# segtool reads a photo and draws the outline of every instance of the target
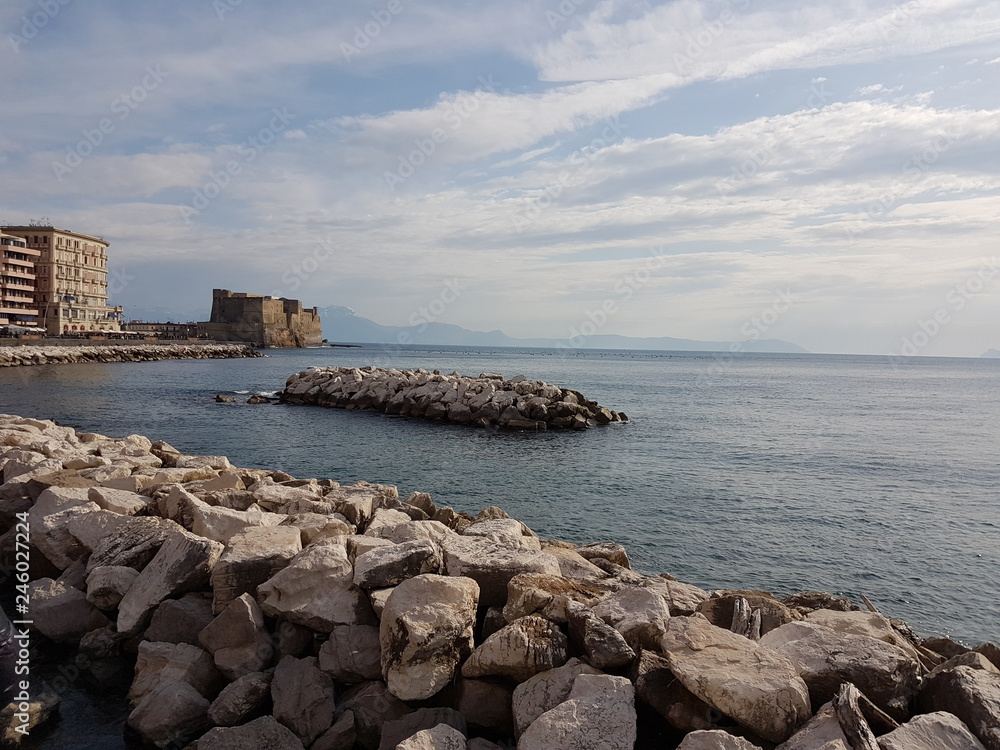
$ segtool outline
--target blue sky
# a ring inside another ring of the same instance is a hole
[[[11,0],[0,11],[0,221],[18,224],[36,218],[109,239],[114,301],[129,308],[205,309],[214,286],[300,298],[308,305],[345,305],[383,324],[402,325],[423,308],[442,322],[522,336],[566,337],[586,323],[601,333],[734,340],[753,335],[791,340],[813,351],[975,356],[1000,342],[1000,2],[935,1],[822,3],[751,0],[644,2],[629,0],[498,1],[390,0],[344,4],[305,1],[280,6],[255,0],[185,0],[164,4],[63,0]]]

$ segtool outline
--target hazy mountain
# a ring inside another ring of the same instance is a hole
[[[594,349],[670,350],[677,351],[728,351],[734,342],[716,342],[664,337],[637,338],[611,334],[599,334],[575,340],[540,338],[512,338],[498,330],[486,332],[473,331],[454,325],[434,322],[411,326],[385,326],[360,316],[348,307],[332,306],[319,309],[325,338],[334,343],[355,343],[527,347],[551,348],[562,347]],[[756,341],[740,342],[740,352],[808,353],[796,344],[775,339],[761,339]]]
[[[1000,358],[1000,350],[994,349],[990,349],[981,355],[982,358]]]

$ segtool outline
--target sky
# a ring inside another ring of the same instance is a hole
[[[379,0],[347,3],[210,0],[140,3],[111,0],[6,0],[0,17],[0,224],[39,220],[108,239],[112,301],[130,310],[206,311],[214,287],[301,299],[308,306],[342,305],[387,326],[431,320],[521,337],[567,337],[599,333],[720,340],[783,338],[815,352],[977,356],[1000,341],[1000,0],[877,1],[693,0]]]

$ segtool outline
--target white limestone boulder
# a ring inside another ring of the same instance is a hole
[[[184,531],[179,531],[169,537],[161,546],[149,564],[145,566],[120,602],[117,626],[119,633],[136,633],[147,625],[150,616],[159,603],[167,598],[201,588],[207,584],[223,549],[220,543],[199,537]]]
[[[901,649],[914,660],[919,660],[918,652],[913,644],[900,634],[886,617],[877,612],[863,611],[844,611],[825,609],[818,609],[805,616],[805,621],[830,628],[838,633],[873,637]]]
[[[293,558],[289,564],[256,589],[264,613],[270,616],[279,617],[320,632],[331,632],[337,625],[373,625],[377,621],[367,596],[353,583],[354,572],[343,545],[325,543],[308,547]]]
[[[300,529],[303,548],[328,538],[349,536],[355,532],[355,527],[347,522],[346,518],[338,514],[328,515],[313,513],[302,513],[291,516],[287,516],[280,525],[293,526]]]
[[[191,509],[191,529],[193,533],[226,544],[237,533],[249,527],[261,527],[278,526],[287,519],[286,515],[262,511],[260,507],[255,505],[244,511],[204,504],[198,504]]]
[[[983,745],[960,719],[953,714],[946,712],[934,712],[913,717],[910,721],[893,731],[879,738],[878,743],[881,750],[985,750]]]
[[[523,522],[510,518],[498,518],[474,522],[462,529],[461,534],[465,536],[475,536],[493,540],[515,548],[528,550],[541,551],[540,539]]]
[[[93,569],[86,577],[87,588],[86,599],[101,610],[114,610],[139,576],[139,572],[132,568],[124,566],[101,566]]]
[[[187,643],[201,647],[200,633],[214,618],[212,611],[212,598],[210,593],[202,592],[193,592],[176,599],[168,599],[161,602],[154,612],[149,626],[143,634],[143,640],[176,643]]]
[[[812,704],[819,705],[831,701],[842,683],[849,682],[855,685],[866,697],[898,721],[908,717],[909,705],[919,683],[920,665],[901,650],[881,640],[867,636],[839,633],[829,628],[809,622],[793,622],[779,627],[765,634],[759,641],[760,647],[769,648],[789,659],[809,688]]]
[[[223,684],[222,676],[215,667],[211,655],[203,649],[187,644],[162,643],[145,641],[139,644],[133,682],[130,687],[128,697],[133,704],[137,703],[161,684],[182,682],[190,685],[206,698],[214,698]]]
[[[576,678],[582,674],[602,674],[601,672],[576,658],[571,658],[562,666],[541,672],[520,683],[514,690],[512,698],[512,708],[516,735],[520,736],[535,719],[568,699]]]
[[[49,578],[42,578],[28,584],[29,608],[30,618],[33,622],[33,628],[51,640],[58,643],[78,643],[85,634],[110,625],[106,616],[88,600],[84,592]]]
[[[518,745],[519,750],[551,750],[556,747],[562,750],[633,750],[637,737],[637,719],[634,701],[634,690],[628,679],[607,675],[581,675],[576,678],[567,700],[538,717],[521,736]]]
[[[236,726],[245,722],[247,718],[258,712],[270,697],[271,682],[273,678],[273,669],[263,672],[254,672],[243,675],[222,689],[209,708],[208,717],[213,725],[223,727]]]
[[[927,678],[922,685],[917,698],[917,706],[922,713],[949,712],[958,717],[988,750],[1000,750],[1000,675],[990,671],[968,666],[960,666],[944,670]]]
[[[183,531],[182,527],[172,521],[156,517],[127,517],[99,542],[87,562],[88,572],[99,566],[128,566],[140,571],[149,564],[165,541],[176,533]]]
[[[671,618],[661,642],[661,649],[675,675],[690,692],[764,739],[778,743],[788,739],[811,715],[808,688],[788,659],[748,639],[712,625],[701,614],[688,617]]]
[[[462,667],[462,675],[470,678],[490,676],[506,677],[521,683],[539,673],[565,664],[568,659],[568,640],[556,624],[536,616],[528,616],[517,620],[489,636],[472,654]]]
[[[402,700],[423,700],[436,694],[451,680],[461,662],[472,650],[479,590],[475,581],[468,578],[423,574],[402,582],[392,590],[383,610],[380,628],[381,666],[389,691]]]
[[[394,528],[401,525],[410,523],[412,519],[407,514],[397,510],[383,508],[379,508],[375,512],[367,524],[364,533],[365,536],[373,536],[380,537]]]
[[[153,501],[149,497],[136,493],[120,490],[116,490],[104,487],[91,487],[88,491],[88,499],[95,503],[102,509],[123,515],[133,516],[147,511]]]
[[[441,554],[436,544],[428,540],[416,540],[408,542],[377,547],[362,554],[355,559],[354,584],[364,589],[381,588],[394,586],[409,578],[426,573],[438,573],[441,566]]]
[[[212,656],[219,671],[232,681],[247,674],[261,671],[271,664],[273,653],[272,640],[265,627],[263,612],[250,594],[243,594],[232,602],[210,623],[199,634],[199,642]]]
[[[335,705],[333,681],[330,676],[318,668],[316,657],[300,659],[287,655],[276,666],[271,686],[274,718],[287,727],[307,746],[332,726]]]
[[[442,723],[431,729],[422,730],[395,746],[395,750],[467,750],[467,741],[465,735],[448,725]]]
[[[737,737],[727,732],[720,730],[703,730],[692,732],[686,735],[676,750],[760,750],[759,746],[753,744],[741,737]]]
[[[506,601],[508,584],[513,577],[521,573],[540,573],[559,576],[561,571],[557,559],[545,552],[513,548],[492,540],[480,537],[469,537],[457,535],[445,537],[441,544],[443,553],[444,569],[447,575],[469,577],[480,585],[481,606],[502,606]]]
[[[217,615],[234,599],[245,593],[255,594],[259,586],[285,568],[302,550],[300,532],[294,527],[269,526],[245,528],[232,536],[212,573],[211,581],[213,592],[213,610]]]
[[[129,715],[127,722],[148,744],[158,748],[170,748],[183,747],[210,727],[208,717],[209,701],[187,682],[165,682],[159,684],[142,698]]]
[[[628,587],[611,594],[592,606],[593,614],[617,630],[634,650],[655,644],[666,630],[670,617],[669,603],[661,595],[647,588],[639,587]]]
[[[637,655],[620,633],[597,616],[588,608],[579,604],[573,604],[568,609],[567,624],[571,643],[578,652],[583,654],[586,661],[596,668],[606,671],[610,671],[622,668],[632,663]]]
[[[352,684],[368,680],[377,680],[382,678],[381,665],[380,636],[378,627],[370,625],[341,625],[333,628],[327,641],[324,642],[319,651],[319,668],[331,675],[335,682],[340,683]]]
[[[304,750],[304,745],[292,731],[275,720],[273,716],[263,716],[240,726],[213,728],[197,741],[197,750],[258,750]]]
[[[598,582],[573,580],[565,577],[534,573],[522,573],[511,578],[507,587],[507,598],[503,610],[505,619],[509,622],[528,615],[535,614],[559,623],[566,623],[568,619],[568,606],[574,603],[592,606],[611,593],[612,589]]]

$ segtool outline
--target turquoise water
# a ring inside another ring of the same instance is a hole
[[[880,357],[748,354],[722,359],[706,353],[574,352],[373,347],[368,349],[272,350],[263,359],[48,366],[0,370],[0,410],[43,418],[116,436],[137,432],[192,453],[223,453],[240,465],[282,469],[296,476],[397,484],[401,493],[429,491],[437,502],[472,512],[495,503],[543,535],[575,541],[614,540],[627,544],[634,566],[649,573],[668,572],[699,586],[763,588],[781,594],[812,588],[867,596],[887,614],[905,619],[921,634],[946,634],[971,642],[1000,638],[997,572],[1000,568],[1000,471],[996,459],[1000,440],[1000,360],[919,358],[895,365]],[[571,387],[632,418],[632,422],[575,433],[514,434],[428,423],[373,413],[305,407],[216,404],[216,393],[276,391],[292,372],[314,365],[426,367],[446,372],[522,374]]]

